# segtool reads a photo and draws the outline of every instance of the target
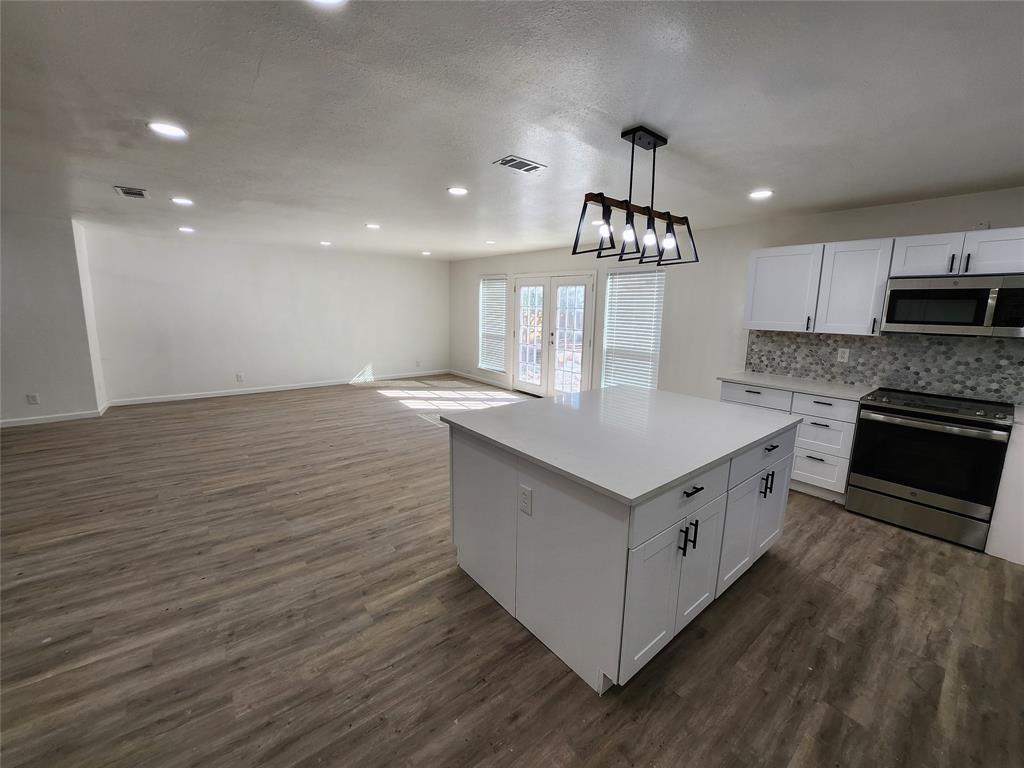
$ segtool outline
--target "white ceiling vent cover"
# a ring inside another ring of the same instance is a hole
[[[148,193],[146,189],[126,186],[116,185],[114,187],[115,192],[120,196],[128,198],[140,199],[144,199],[148,197]]]
[[[508,155],[493,162],[492,164],[497,164],[518,172],[525,174],[533,174],[538,172],[547,167],[546,165],[514,155]]]

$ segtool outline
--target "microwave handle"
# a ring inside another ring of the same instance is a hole
[[[1005,431],[961,426],[935,422],[909,417],[899,417],[871,411],[862,410],[859,416],[859,420],[880,422],[961,436],[1006,443],[1009,437],[1009,432]]]
[[[948,271],[949,273],[953,273],[956,254],[954,253],[952,254],[951,254],[949,266]]]
[[[999,291],[999,287],[994,287],[990,289],[983,325],[988,328],[992,327],[996,306],[998,301]]]

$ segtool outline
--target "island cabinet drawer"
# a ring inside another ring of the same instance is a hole
[[[844,493],[850,464],[849,459],[834,456],[821,452],[798,449],[794,455],[794,461],[792,479],[800,481],[840,493]]]
[[[729,462],[724,462],[691,478],[681,486],[677,486],[652,499],[633,508],[630,519],[629,548],[642,544],[652,537],[715,499],[726,491],[729,472]]]
[[[791,407],[792,395],[790,391],[730,382],[722,382],[721,399],[727,401],[749,404],[789,412]]]
[[[856,401],[812,395],[796,392],[793,396],[792,412],[796,414],[824,417],[852,423],[857,421],[858,402]]]
[[[760,443],[733,458],[730,464],[728,487],[733,488],[777,461],[793,452],[797,431],[795,427],[781,434]]]
[[[809,416],[798,426],[796,446],[810,451],[823,452],[837,457],[850,458],[853,440],[855,425],[847,422],[818,416]]]

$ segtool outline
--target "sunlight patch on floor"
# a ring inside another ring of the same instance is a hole
[[[503,391],[471,390],[452,390],[446,389],[418,390],[382,389],[377,392],[383,396],[396,399],[407,408],[424,411],[470,410],[501,406],[527,399],[523,394]]]

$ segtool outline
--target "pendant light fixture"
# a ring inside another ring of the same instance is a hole
[[[654,203],[656,160],[656,148],[667,145],[667,138],[642,125],[622,131],[621,138],[631,143],[631,153],[628,197],[624,201],[609,197],[603,193],[589,193],[585,195],[572,253],[577,254],[596,253],[598,259],[617,256],[620,262],[636,261],[641,264],[661,266],[699,262],[688,217],[655,210]],[[639,147],[652,152],[651,193],[649,206],[639,206],[632,201],[635,149]],[[616,246],[614,216],[625,221],[621,230],[620,245]],[[636,222],[639,217],[645,224],[642,236],[636,230]],[[599,218],[589,225],[594,215],[593,206],[599,210]],[[587,226],[596,226],[597,243]],[[686,235],[681,242],[677,234],[677,228]]]

